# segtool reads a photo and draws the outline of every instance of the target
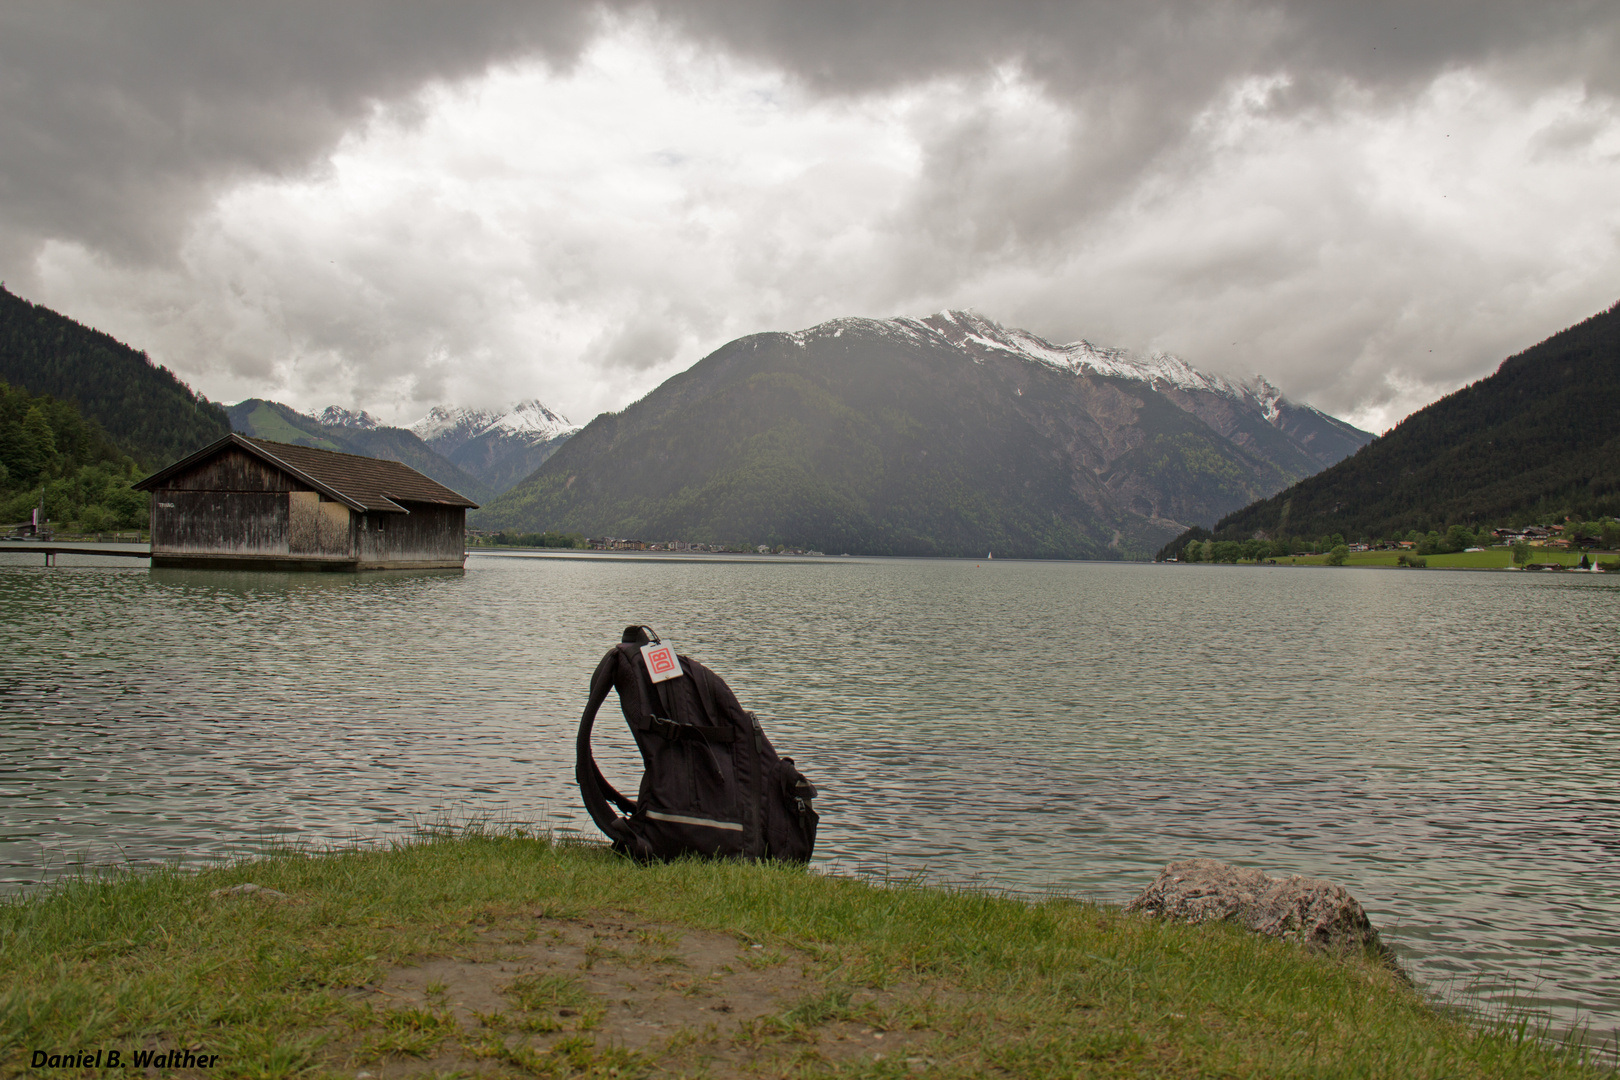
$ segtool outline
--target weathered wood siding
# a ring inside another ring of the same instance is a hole
[[[182,474],[170,477],[164,486],[169,489],[226,492],[286,492],[294,490],[298,486],[288,474],[235,447],[229,447],[215,456]]]
[[[288,555],[288,496],[280,492],[204,491],[162,488],[153,492],[151,533],[153,554]]]
[[[401,502],[409,514],[371,512],[362,516],[357,539],[360,566],[428,565],[462,566],[465,558],[465,509],[431,504]]]

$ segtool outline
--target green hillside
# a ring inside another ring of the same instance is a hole
[[[1338,534],[1347,540],[1376,540],[1462,527],[1475,532],[1486,527],[1563,521],[1568,516],[1585,522],[1620,514],[1620,303],[1502,362],[1497,372],[1426,407],[1337,465],[1221,519],[1213,529],[1213,539],[1240,541],[1258,536],[1314,538]],[[1160,556],[1172,555],[1194,535],[1190,531],[1166,547]]]
[[[409,430],[390,427],[366,428],[326,425],[281,403],[259,399],[247,399],[224,409],[234,430],[248,436],[297,445],[308,446],[400,462],[481,504],[493,496],[489,487],[432,450]]]
[[[232,429],[238,433],[271,441],[338,451],[345,450],[341,443],[326,436],[322,426],[315,420],[279,403],[260,399],[248,399],[225,407]]]
[[[1255,411],[1253,433],[1241,446],[1144,381],[1069,371],[999,350],[968,351],[892,322],[839,320],[800,334],[759,334],[733,341],[618,414],[603,414],[561,446],[535,474],[473,516],[474,527],[730,544],[747,543],[889,555],[1144,558],[1189,522],[1213,519],[1322,466]]]
[[[74,402],[84,417],[95,422],[113,442],[148,468],[157,468],[228,434],[231,427],[222,409],[194,392],[165,368],[154,365],[143,353],[42,306],[29,303],[0,286],[0,379],[33,395],[49,395],[57,400]]]

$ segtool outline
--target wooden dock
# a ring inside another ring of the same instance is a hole
[[[91,549],[71,544],[24,544],[0,543],[0,555],[7,552],[18,553],[42,553],[45,557],[45,565],[49,567],[57,565],[56,557],[61,554],[70,554],[95,557],[130,558],[150,559],[150,550],[141,551],[98,549]]]

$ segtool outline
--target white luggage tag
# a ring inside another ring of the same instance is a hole
[[[656,683],[679,677],[683,675],[675,650],[671,644],[659,641],[641,646],[640,650],[651,680]]]

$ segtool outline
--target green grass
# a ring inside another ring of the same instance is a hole
[[[1504,569],[1512,566],[1511,550],[1507,548],[1490,548],[1483,551],[1423,556],[1427,568]],[[1382,551],[1352,552],[1347,559],[1345,566],[1365,566],[1396,567],[1399,556],[1410,552]],[[1582,553],[1534,547],[1529,560],[1534,563],[1561,563],[1566,566],[1577,566]],[[1281,557],[1276,560],[1279,565],[1325,565],[1326,554]],[[1590,555],[1592,561],[1602,561],[1614,558],[1611,554]]]
[[[726,1067],[760,1075],[1284,1077],[1591,1077],[1606,1075],[1578,1046],[1547,1043],[1532,1027],[1475,1026],[1436,1010],[1372,957],[1329,958],[1221,925],[1193,928],[1124,916],[1112,908],[1056,898],[1034,904],[990,894],[921,886],[883,887],[774,866],[694,862],[638,868],[599,847],[561,846],[533,836],[473,832],[420,839],[385,851],[291,854],[200,873],[174,871],[81,878],[0,907],[0,1075],[21,1076],[32,1048],[199,1047],[222,1056],[210,1075],[245,1077],[352,1076],[369,1061],[407,1062],[455,1048],[494,1076],[658,1075],[658,1051],[631,1052],[579,1027],[547,1046],[457,1025],[435,1007],[378,1008],[352,988],[377,984],[392,966],[465,952],[493,927],[534,925],[535,917],[646,919],[645,944],[675,928],[719,930],[795,959],[813,989],[749,1026],[746,1054]],[[533,1017],[592,1006],[574,973],[500,979],[507,1001]],[[838,1060],[816,1056],[805,1040],[858,1025],[916,1040],[915,1058]],[[209,896],[214,889],[248,880],[287,893],[286,900]],[[665,1053],[697,1036],[670,1036]]]

